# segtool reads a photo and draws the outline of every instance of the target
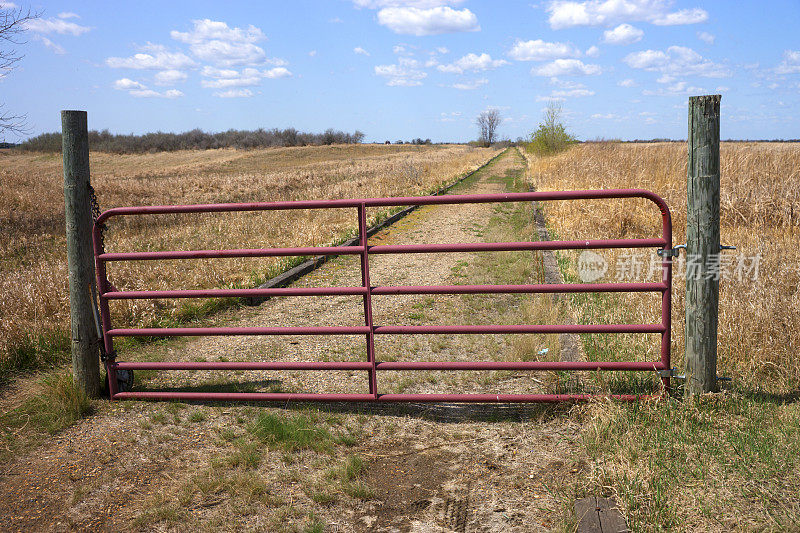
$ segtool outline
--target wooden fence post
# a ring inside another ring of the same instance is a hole
[[[717,390],[717,335],[719,288],[719,263],[714,261],[720,256],[720,94],[689,97],[688,116],[689,128],[688,137],[686,302],[686,391],[688,395],[700,394]]]
[[[90,179],[87,116],[85,111],[63,110],[61,114],[65,209],[66,221],[67,254],[69,273],[69,282],[73,377],[76,385],[90,397],[98,397],[100,388],[99,348],[92,310],[91,286],[94,276],[94,267],[91,234],[93,225],[89,192]]]

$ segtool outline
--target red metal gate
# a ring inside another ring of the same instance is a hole
[[[669,253],[662,253],[662,281],[655,283],[615,283],[419,286],[372,286],[370,282],[369,259],[372,254],[628,248],[656,247],[668,251],[672,249],[672,229],[670,212],[664,200],[650,191],[635,189],[382,198],[345,200],[127,207],[110,209],[102,213],[94,225],[93,238],[103,340],[111,399],[142,399],[308,401],[521,402],[578,400],[591,398],[590,394],[378,394],[378,370],[568,370],[661,371],[665,388],[669,384],[670,348],[672,260]],[[549,241],[369,246],[367,237],[366,208],[372,207],[536,201],[607,199],[612,198],[645,198],[655,203],[662,213],[663,231],[662,238],[571,241]],[[114,216],[190,213],[210,213],[325,208],[355,208],[358,218],[359,244],[354,246],[107,253],[103,250],[102,225]],[[402,326],[373,324],[372,295],[527,293],[591,293],[596,292],[661,292],[661,324]],[[492,333],[541,334],[581,333],[661,333],[661,359],[653,362],[596,361],[552,362],[377,361],[373,336],[391,334],[488,334]],[[111,286],[106,276],[106,263],[114,261],[256,257],[307,255],[360,255],[362,285],[357,287],[120,291]],[[203,327],[118,329],[112,327],[109,300],[129,299],[200,298],[271,296],[327,296],[360,294],[363,298],[365,325],[354,327]],[[113,337],[134,336],[280,335],[350,335],[365,334],[367,361],[333,362],[124,362],[116,360],[113,344]],[[368,394],[242,393],[119,391],[116,378],[118,369],[191,370],[363,370],[368,376]],[[637,395],[617,395],[622,399],[637,399]]]

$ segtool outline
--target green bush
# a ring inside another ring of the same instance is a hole
[[[531,134],[530,141],[526,147],[528,151],[541,156],[553,154],[560,152],[564,150],[577,141],[575,137],[567,131],[561,120],[562,109],[560,104],[551,101],[545,110],[544,122],[540,123],[538,129]]]

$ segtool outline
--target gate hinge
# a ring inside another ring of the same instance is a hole
[[[661,378],[669,378],[682,379],[686,379],[685,375],[678,374],[677,368],[672,368],[670,369],[665,369],[657,370],[657,372]]]
[[[686,244],[681,244],[669,249],[658,249],[657,254],[662,257],[675,257],[679,256],[680,249],[686,249]]]

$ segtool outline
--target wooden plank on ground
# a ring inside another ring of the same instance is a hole
[[[592,496],[575,501],[575,510],[578,521],[576,533],[626,533],[629,531],[624,519],[617,509],[615,501],[611,498],[608,499]]]

